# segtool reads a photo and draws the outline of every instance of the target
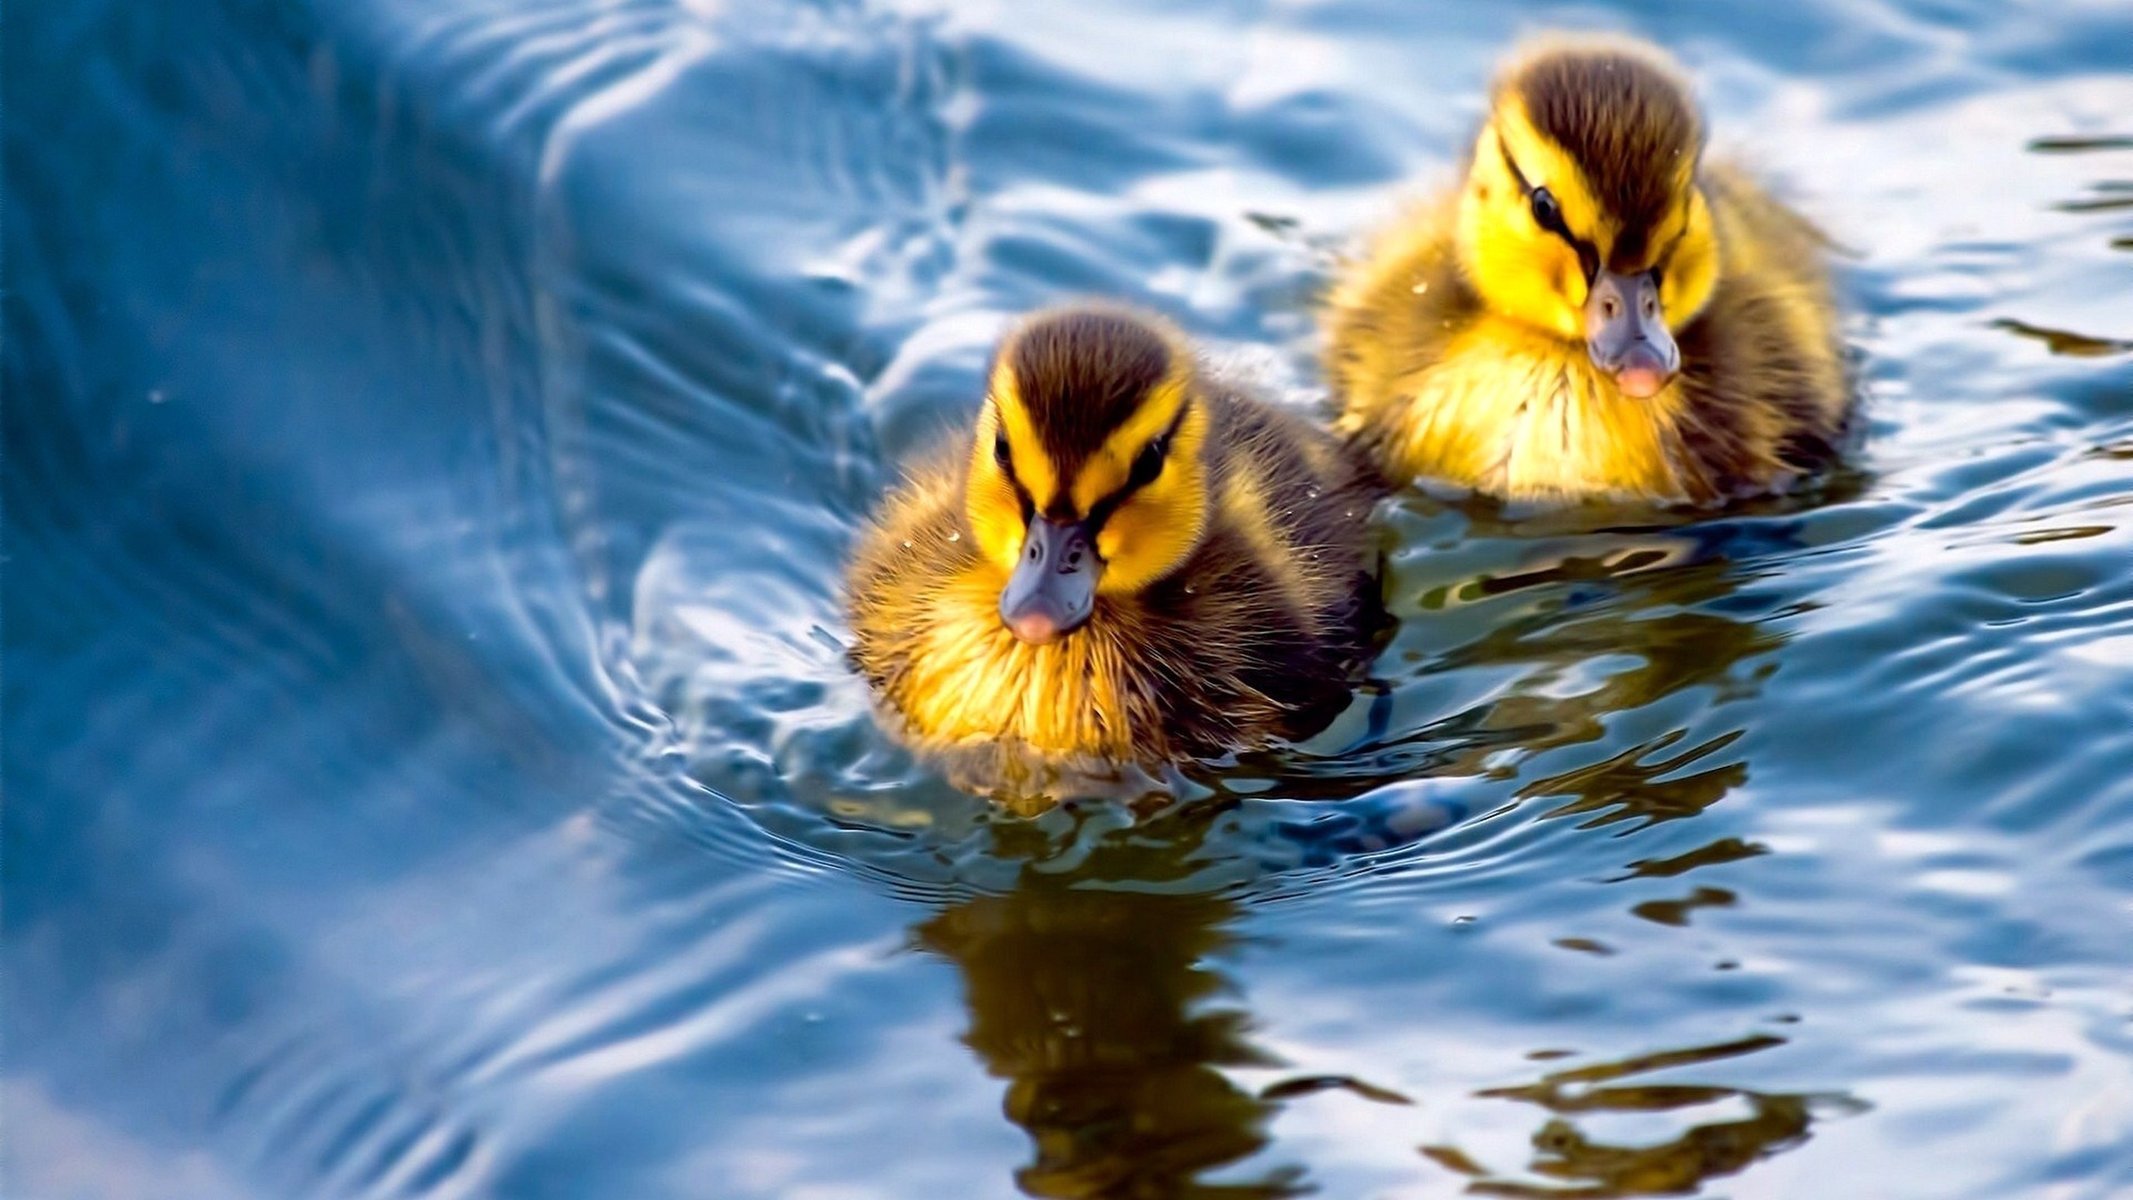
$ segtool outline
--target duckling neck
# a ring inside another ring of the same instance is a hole
[[[1684,492],[1673,452],[1684,407],[1677,381],[1649,399],[1628,398],[1591,362],[1584,347],[1518,321],[1485,313],[1450,340],[1437,364],[1421,380],[1398,448],[1416,473],[1433,475],[1516,499],[1561,499],[1599,495],[1674,496]]]
[[[997,611],[1002,574],[980,563],[946,586],[936,618],[921,632],[897,699],[907,719],[931,741],[942,743],[1008,738],[1048,755],[1129,759],[1164,750],[1135,744],[1150,731],[1134,727],[1135,700],[1127,673],[1130,656],[1114,627],[1124,617],[1105,601],[1085,626],[1059,641],[1044,645],[1026,645],[1000,624]]]

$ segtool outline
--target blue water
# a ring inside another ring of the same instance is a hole
[[[2124,3],[1448,4],[999,5],[33,0],[6,13],[4,777],[0,1193],[12,1198],[1284,1196],[2112,1197],[2133,1194],[2133,20]],[[1112,293],[1156,307],[1302,405],[1315,399],[1310,301],[1339,252],[1412,191],[1454,171],[1494,58],[1521,30],[1555,24],[1635,30],[1675,48],[1703,83],[1718,148],[1752,160],[1837,238],[1871,429],[1855,466],[1812,494],[1695,522],[1657,512],[1510,513],[1405,493],[1384,511],[1396,634],[1358,706],[1312,744],[1194,773],[1187,803],[1140,817],[1108,804],[999,818],[884,741],[840,658],[839,561],[899,462],[969,411],[986,349],[1008,315],[1071,293]]]

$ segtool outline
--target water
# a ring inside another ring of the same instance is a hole
[[[1761,7],[1298,4],[896,7],[401,0],[161,5],[45,1],[9,11],[6,87],[5,1195],[10,1197],[701,1196],[735,1197],[1659,1195],[2064,1198],[2133,1195],[2133,844],[2133,16],[2122,4],[1816,3]],[[1522,514],[1404,495],[1384,514],[1397,633],[1375,692],[1310,746],[1194,773],[1194,803],[1142,816],[1101,805],[999,820],[883,741],[838,657],[837,566],[855,526],[907,457],[967,410],[986,347],[1008,314],[1078,291],[1139,299],[1310,402],[1310,298],[1332,252],[1461,152],[1491,60],[1519,30],[1554,21],[1638,30],[1676,47],[1702,78],[1720,145],[1753,158],[1841,240],[1872,439],[1853,469],[1815,494],[1692,523],[1661,513]]]

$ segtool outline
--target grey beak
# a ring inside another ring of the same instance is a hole
[[[1655,395],[1680,369],[1679,349],[1668,328],[1659,296],[1659,281],[1652,271],[1629,276],[1602,270],[1594,282],[1584,309],[1588,354],[1595,365],[1615,378],[1623,393],[1640,399]]]
[[[1029,524],[1019,560],[1000,596],[999,612],[1003,622],[1021,641],[1042,645],[1057,640],[1083,625],[1093,613],[1096,586],[1104,568],[1085,523],[1034,517]]]

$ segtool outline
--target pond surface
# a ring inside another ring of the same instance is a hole
[[[12,1198],[376,1197],[1609,1196],[2100,1198],[2133,1194],[2133,14],[2124,4],[1809,1],[1767,6],[1306,3],[1015,5],[407,0],[145,4],[36,0],[6,22],[4,1180]],[[1368,697],[1313,743],[1194,774],[1192,802],[1136,820],[1104,803],[998,818],[883,740],[840,657],[839,562],[897,465],[970,411],[986,349],[1008,316],[1070,293],[1112,293],[1159,308],[1301,405],[1315,402],[1310,302],[1337,251],[1462,153],[1492,61],[1518,32],[1551,23],[1630,29],[1665,41],[1701,78],[1719,149],[1756,162],[1839,239],[1871,436],[1854,467],[1812,494],[1696,521],[1655,512],[1514,513],[1405,493],[1383,513],[1396,633]]]

